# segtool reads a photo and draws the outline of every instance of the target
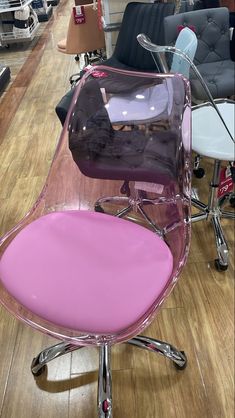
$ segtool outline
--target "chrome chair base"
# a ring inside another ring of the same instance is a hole
[[[112,409],[112,385],[111,362],[111,346],[107,344],[99,346],[99,365],[98,388],[97,402],[98,408],[98,418],[113,418]],[[126,343],[164,356],[172,361],[175,367],[179,370],[185,369],[187,365],[187,358],[184,352],[178,350],[171,345],[165,342],[141,335],[142,336],[137,336],[127,341]],[[44,350],[38,354],[38,356],[33,359],[31,366],[31,372],[36,377],[42,374],[45,370],[47,363],[56,358],[68,353],[84,347],[84,346],[75,345],[65,342],[61,342]]]
[[[235,212],[224,211],[222,208],[227,200],[229,200],[230,195],[225,195],[219,200],[217,196],[219,181],[221,162],[220,160],[215,160],[214,167],[213,177],[210,186],[210,192],[209,199],[207,204],[205,204],[193,197],[191,199],[192,205],[199,210],[198,214],[192,215],[192,222],[196,222],[202,220],[206,220],[210,219],[212,221],[215,237],[217,253],[218,257],[215,261],[215,265],[218,271],[225,271],[228,267],[229,253],[229,249],[221,224],[221,218],[235,219]]]
[[[144,205],[155,204],[157,203],[154,201],[156,200],[142,197],[140,192],[136,192],[136,197],[128,196],[118,196],[104,197],[97,200],[94,206],[95,212],[109,213],[104,210],[102,205],[107,203],[111,203],[118,204],[126,206],[115,213],[114,212],[114,216],[122,218],[132,212],[139,213],[144,220],[151,228],[154,232],[161,236],[163,235],[162,231],[150,217],[149,217],[144,208]]]

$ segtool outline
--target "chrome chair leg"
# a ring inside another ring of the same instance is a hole
[[[98,199],[95,203],[94,207],[101,206],[103,204],[112,202],[117,203],[123,204],[128,203],[129,203],[129,197],[127,196],[109,196],[105,197],[102,197]]]
[[[155,204],[154,200],[144,198],[144,199],[140,198],[137,193],[137,195],[134,199],[130,196],[120,196],[106,197],[98,199],[95,203],[94,207],[96,212],[101,212],[106,213],[102,206],[102,204],[111,202],[116,203],[120,203],[122,204],[127,202],[129,205],[120,210],[113,215],[121,218],[125,216],[130,212],[134,211],[135,212],[139,212],[144,219],[158,235],[163,236],[162,231],[157,226],[153,220],[149,217],[143,207],[144,204]]]
[[[143,349],[157,353],[164,356],[172,361],[177,369],[183,370],[187,365],[187,358],[184,352],[178,350],[174,347],[168,343],[148,337],[144,336],[137,336],[127,341],[127,343]]]
[[[62,342],[55,345],[45,349],[38,354],[33,360],[31,366],[31,371],[34,376],[38,376],[42,374],[44,372],[46,364],[52,360],[63,355],[68,353],[79,349],[83,347],[83,346],[74,345],[70,343],[64,342]]]
[[[231,219],[235,219],[235,212],[223,211],[221,211],[221,217],[224,218]]]
[[[98,397],[97,401],[98,405],[98,418],[112,418],[112,386],[111,363],[111,347],[106,344],[100,347],[99,360],[99,366],[98,389]]]
[[[207,220],[208,216],[208,213],[197,213],[199,214],[192,215],[191,218],[192,222],[197,222],[203,220]]]
[[[128,206],[123,208],[124,209],[120,210],[114,214],[114,215],[118,217],[122,217],[132,210],[132,206],[130,205],[129,198],[128,196],[113,196],[111,197],[107,197],[99,198],[95,203],[94,208],[96,212],[100,212],[105,213],[107,212],[103,209],[102,205],[106,203],[124,204],[128,204]]]
[[[221,218],[234,219],[235,219],[235,211],[230,211],[224,210],[222,209],[226,202],[231,204],[231,198],[233,199],[235,198],[234,193],[230,193],[228,194],[223,196],[222,198],[218,199],[218,207]],[[232,205],[233,207],[233,204]]]
[[[218,270],[226,270],[228,266],[228,262],[229,252],[228,245],[224,236],[224,234],[221,225],[219,216],[214,215],[212,218],[212,222],[214,230],[216,242],[216,245],[218,257],[215,261],[216,266]]]
[[[156,233],[161,237],[163,237],[163,233],[161,229],[157,227],[157,225],[153,221],[147,214],[140,203],[139,205],[138,203],[137,208],[137,209],[142,216],[145,220],[151,227],[155,233]]]
[[[130,205],[128,206],[117,212],[116,212],[115,216],[121,218],[128,214],[128,213],[132,211],[132,206]]]
[[[208,211],[208,205],[205,204],[197,199],[193,197],[192,196],[191,201],[193,206],[201,211],[206,212],[204,211]]]

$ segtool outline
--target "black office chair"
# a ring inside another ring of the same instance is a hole
[[[101,63],[103,65],[127,70],[138,71],[152,71],[157,72],[155,63],[149,53],[142,48],[141,48],[136,39],[136,38],[139,33],[144,33],[150,37],[156,43],[160,45],[164,45],[164,39],[163,22],[165,17],[173,14],[175,10],[175,3],[146,3],[130,2],[126,7],[115,48],[111,57]],[[57,115],[60,120],[62,125],[64,124],[68,111],[74,93],[74,89],[70,89],[60,101],[56,107],[56,111]]]

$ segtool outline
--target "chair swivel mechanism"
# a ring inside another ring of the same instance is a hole
[[[126,72],[105,67],[99,67],[102,77],[96,78],[98,67],[89,71],[76,88],[74,102],[65,124],[44,189],[32,209],[23,220],[0,240],[0,299],[2,304],[19,319],[34,328],[60,340],[57,344],[44,350],[32,360],[31,370],[35,378],[44,371],[48,362],[64,354],[87,347],[98,347],[100,352],[98,383],[98,418],[113,418],[111,383],[111,350],[114,344],[124,343],[166,356],[180,371],[185,368],[187,361],[185,353],[166,342],[140,335],[151,321],[175,284],[186,261],[190,242],[190,168],[191,154],[190,122],[191,118],[189,84],[179,75],[163,75]],[[141,183],[142,188],[156,184],[155,192],[151,191],[151,210],[157,226],[153,231],[149,226],[92,211],[92,201],[100,192],[116,186],[115,178],[122,174]],[[129,120],[125,112],[125,100],[140,95],[140,89],[155,98],[147,112],[146,102],[142,104],[141,98],[134,100]],[[93,179],[82,174],[90,165],[96,178],[102,162],[102,178],[110,177],[111,181]],[[125,153],[128,148],[130,158],[125,158]],[[118,110],[117,103],[122,107]]]
[[[197,42],[196,35],[188,27],[181,31],[179,36],[180,40],[175,47],[168,46],[162,47],[155,45],[144,35],[141,34],[137,37],[141,45],[153,54],[157,54],[160,61],[163,53],[169,52],[174,54],[171,71],[181,73],[188,77],[190,67],[193,71],[208,97],[208,102],[196,106],[192,108],[192,148],[197,154],[202,155],[214,160],[213,176],[211,180],[208,198],[208,202],[204,203],[193,197],[192,198],[192,204],[200,211],[192,216],[192,222],[196,222],[202,220],[211,220],[214,229],[216,244],[218,258],[215,259],[215,265],[218,270],[226,270],[228,266],[229,249],[222,228],[220,218],[235,219],[235,213],[223,209],[223,206],[230,197],[229,193],[225,194],[219,199],[218,192],[220,177],[221,161],[233,162],[235,158],[235,144],[234,140],[235,124],[234,120],[235,116],[235,103],[229,99],[214,100],[207,86],[197,68],[193,63],[192,59],[193,51]],[[162,69],[166,71],[166,64],[162,60]],[[191,54],[187,54],[189,48]]]

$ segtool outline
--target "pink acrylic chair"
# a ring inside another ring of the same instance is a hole
[[[54,158],[46,183],[36,203],[23,220],[0,240],[0,298],[2,303],[13,315],[38,330],[57,338],[62,342],[44,350],[33,359],[31,370],[34,376],[40,375],[45,369],[47,363],[55,358],[86,346],[98,346],[100,351],[98,387],[98,417],[103,418],[112,418],[111,366],[110,357],[112,345],[124,342],[163,355],[171,360],[178,369],[184,369],[187,362],[186,355],[168,343],[139,335],[149,324],[173,287],[186,261],[190,243],[190,202],[191,170],[190,94],[188,83],[182,76],[127,72],[104,67],[91,69],[83,78],[77,88]],[[142,220],[136,212],[127,220],[90,210],[97,196],[119,188],[118,178],[123,179],[123,172],[128,180],[133,182],[134,190],[142,191],[146,214]],[[88,166],[96,177],[101,172],[107,181],[86,177],[80,170],[86,173]],[[129,155],[125,158],[123,153],[129,145]],[[154,221],[148,222],[148,213]]]

